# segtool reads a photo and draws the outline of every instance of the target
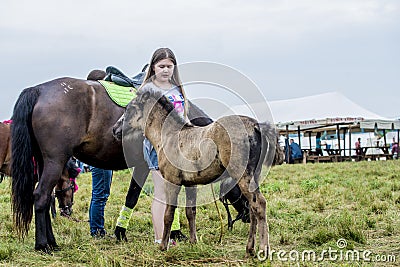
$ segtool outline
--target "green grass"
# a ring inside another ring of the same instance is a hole
[[[271,249],[275,251],[296,251],[300,253],[309,250],[315,251],[318,255],[329,248],[338,250],[337,243],[338,239],[344,239],[348,244],[341,252],[370,250],[372,255],[395,256],[396,262],[379,263],[383,266],[400,266],[400,161],[382,161],[380,162],[355,162],[299,165],[283,165],[272,168],[261,187],[268,203],[267,216],[270,229],[270,239]],[[307,261],[279,261],[275,253],[272,261],[261,262],[256,258],[245,258],[245,248],[249,225],[238,221],[230,233],[226,228],[226,214],[222,205],[217,203],[223,216],[224,230],[222,242],[218,243],[221,229],[219,216],[213,203],[198,207],[197,218],[198,243],[194,245],[183,242],[165,252],[160,252],[153,242],[153,234],[150,211],[152,188],[151,184],[145,184],[147,194],[143,192],[135,209],[128,230],[128,243],[117,243],[111,238],[95,240],[89,236],[88,212],[91,190],[91,178],[89,173],[78,176],[79,191],[76,193],[73,217],[83,222],[77,222],[58,216],[53,222],[53,229],[61,250],[50,255],[34,252],[34,224],[32,224],[29,234],[24,241],[18,239],[13,225],[10,204],[10,187],[9,178],[0,184],[0,266],[160,266],[164,265],[181,266],[200,266],[204,265],[229,266],[243,265],[248,266],[293,266],[298,263],[302,266],[377,266],[378,262],[327,260],[321,262]],[[111,194],[105,210],[106,228],[109,233],[113,232],[119,211],[124,202],[130,179],[130,171],[114,172]],[[188,225],[182,210],[181,223],[183,232],[188,234]]]

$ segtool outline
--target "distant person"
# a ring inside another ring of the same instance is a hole
[[[357,142],[355,144],[356,151],[356,155],[360,156],[362,155],[361,142],[361,138],[358,138]]]
[[[391,150],[393,157],[393,159],[397,159],[398,157],[399,147],[398,142],[395,141],[395,138],[393,138],[393,141]]]
[[[303,157],[302,152],[299,145],[298,144],[294,142],[294,139],[290,139],[290,144],[291,156],[290,161],[289,163],[293,164],[295,159],[298,159]]]
[[[323,154],[321,146],[321,134],[319,131],[316,135],[316,154],[319,156],[323,156]]]

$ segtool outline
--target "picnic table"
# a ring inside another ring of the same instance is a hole
[[[329,149],[324,149],[324,151],[326,151],[328,155],[332,156],[333,155],[341,155],[341,152],[345,150],[344,149],[340,149],[336,148],[338,149],[334,148],[335,149],[331,148]]]
[[[390,153],[389,152],[390,146],[367,146],[365,147],[361,147],[361,151],[362,155],[361,154],[362,159],[368,159],[375,160],[383,158],[388,159],[393,159],[393,155]],[[368,150],[372,149],[375,150],[375,151],[375,152],[368,154]],[[378,152],[380,153],[376,152],[377,151],[380,151]]]
[[[368,146],[364,147],[361,147],[361,155],[352,155],[351,151],[357,151],[353,148],[335,148],[323,149],[327,155],[322,156],[318,156],[315,150],[309,149],[309,148],[301,150],[305,156],[306,162],[339,162],[354,159],[357,161],[366,160],[379,160],[383,158],[386,159],[393,159],[393,155],[389,152],[390,146]],[[343,155],[344,150],[348,152],[346,156]],[[375,151],[370,151],[374,149]],[[369,154],[368,152],[373,152]],[[379,149],[379,153],[377,152]]]
[[[374,150],[378,149],[382,151],[383,153],[381,154],[389,154],[389,150],[390,146],[368,146],[366,147],[361,147],[362,154],[365,155],[366,155],[369,149],[376,149]],[[376,154],[375,152],[374,154]]]

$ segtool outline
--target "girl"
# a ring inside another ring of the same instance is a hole
[[[187,119],[188,104],[186,98],[178,72],[176,57],[170,49],[166,48],[159,48],[154,52],[150,62],[148,70],[143,83],[139,90],[142,88],[150,88],[161,91],[174,105],[175,110],[185,119]],[[151,208],[154,233],[156,243],[161,243],[164,225],[164,215],[166,206],[165,181],[160,172],[158,166],[158,160],[156,152],[149,140],[145,138],[143,147],[144,157],[149,166],[152,176],[154,184],[154,197]],[[176,239],[180,240],[187,239],[180,231],[179,216],[178,209],[176,209],[171,231],[171,239]]]

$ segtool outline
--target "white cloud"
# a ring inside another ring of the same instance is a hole
[[[15,31],[22,31],[29,30],[38,34],[50,34],[56,38],[60,36],[72,36],[89,34],[105,38],[115,35],[130,35],[134,38],[146,37],[154,35],[167,36],[178,34],[221,34],[225,35],[256,34],[289,35],[355,24],[378,24],[391,23],[398,20],[399,10],[399,2],[395,1],[360,0],[347,0],[331,1],[327,0],[271,1],[187,1],[183,0],[167,1],[133,1],[125,0],[112,2],[103,0],[97,1],[79,1],[75,0],[62,2],[45,0],[33,1],[7,1],[2,6],[0,25],[4,28]]]

